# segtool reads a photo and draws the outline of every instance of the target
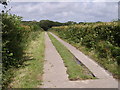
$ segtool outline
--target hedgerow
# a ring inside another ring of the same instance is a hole
[[[13,77],[13,73],[10,71],[12,67],[13,68],[18,68],[22,65],[24,61],[23,57],[25,52],[26,47],[28,46],[32,39],[33,41],[39,34],[42,30],[36,23],[28,24],[29,25],[24,25],[21,20],[22,20],[22,18],[18,16],[6,13],[3,13],[1,14],[2,18],[2,73],[3,71],[2,80],[2,87],[7,87],[8,83],[10,83],[10,79]]]

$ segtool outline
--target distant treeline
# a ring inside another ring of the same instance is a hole
[[[74,24],[78,24],[76,22],[70,21],[69,21],[65,23],[58,22],[47,20],[42,20],[38,22],[36,21],[23,21],[22,20],[23,24],[27,25],[25,24],[31,24],[33,23],[40,24],[38,25],[46,31],[52,27],[55,26],[62,26]]]
[[[54,21],[48,20],[42,20],[38,22],[36,21],[22,21],[25,25],[28,24],[32,24],[33,23],[38,25],[46,31],[54,26],[65,26],[77,24],[83,24],[84,25],[94,23],[103,23],[101,21],[93,22],[80,22],[78,23],[73,21],[69,21],[64,23]],[[115,20],[114,22],[116,22]]]

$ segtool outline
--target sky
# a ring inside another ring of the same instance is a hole
[[[17,2],[10,2],[9,6],[8,8],[12,7],[9,13],[19,15],[17,16],[22,16],[24,21],[28,21],[35,20],[37,21],[44,20],[48,19],[49,20],[61,22],[73,21],[78,22],[96,22],[98,21],[109,22],[118,18],[118,4],[117,0],[115,1],[117,2],[108,2],[104,0],[100,2],[101,1],[96,0],[92,1],[88,0],[85,2],[86,1],[77,2],[77,0],[74,0],[74,2],[71,0],[69,0],[69,2],[52,2],[36,2],[23,2],[25,1]],[[58,1],[60,0],[56,0]]]

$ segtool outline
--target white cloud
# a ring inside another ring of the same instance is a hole
[[[44,19],[48,19],[58,21],[64,22],[72,20],[73,21],[78,21],[76,22],[85,21],[110,21],[117,18],[118,13],[117,6],[118,6],[117,3],[107,2],[108,3],[102,2],[75,2],[77,3],[69,2],[54,2],[48,3],[44,2],[39,3],[35,2],[29,3],[26,2],[22,3],[12,3],[9,5],[13,7],[11,11],[11,13],[14,13],[20,16],[23,16],[24,20],[36,20],[38,21]]]

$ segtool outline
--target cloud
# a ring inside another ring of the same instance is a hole
[[[78,22],[83,21],[110,21],[117,18],[118,14],[118,9],[117,11],[118,6],[117,3],[113,2],[38,2],[18,2],[13,2],[9,5],[13,7],[11,11],[11,13],[16,14],[23,17],[24,20],[36,20],[38,21],[43,19],[47,19],[57,21],[63,22],[70,21],[74,21]]]

